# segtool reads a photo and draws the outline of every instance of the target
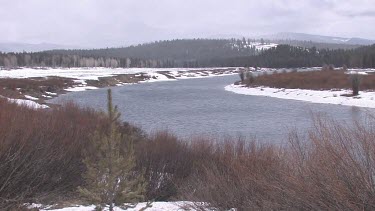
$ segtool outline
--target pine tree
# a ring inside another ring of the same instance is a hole
[[[144,199],[143,194],[145,191],[146,184],[143,175],[138,172],[134,171],[135,163],[135,158],[133,145],[131,141],[121,134],[116,123],[121,114],[117,111],[117,107],[113,107],[111,90],[109,88],[108,93],[108,110],[109,128],[107,132],[105,133],[98,131],[92,136],[92,142],[93,152],[87,153],[84,159],[84,163],[87,169],[84,175],[86,182],[86,187],[79,187],[79,192],[92,203],[97,204],[97,210],[101,210],[104,206],[109,205],[109,210],[112,211],[114,204],[118,205],[126,203],[130,203],[133,205],[137,202]],[[127,148],[121,147],[124,140],[127,141]]]

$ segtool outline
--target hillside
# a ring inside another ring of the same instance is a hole
[[[335,50],[311,48],[305,48],[286,45],[279,45],[276,47],[263,52],[259,55],[248,57],[242,57],[230,58],[223,60],[212,60],[207,63],[210,64],[215,64],[219,66],[225,65],[230,66],[251,66],[279,68],[292,67],[312,67],[321,66],[325,64],[332,64],[336,66],[340,66],[347,65],[348,67],[367,68],[375,68],[375,45],[369,46],[364,46],[359,48],[348,50],[339,49]]]
[[[370,45],[375,44],[375,40],[371,40],[362,38],[358,38],[352,37],[353,38],[337,37],[331,36],[317,35],[304,33],[282,32],[274,34],[260,36],[265,39],[276,40],[289,40],[306,41],[310,41],[318,43],[336,44],[355,45]]]
[[[159,41],[120,48],[93,49],[89,50],[58,50],[46,51],[46,53],[53,54],[73,54],[83,56],[98,56],[122,58],[156,59],[163,60],[167,59],[180,61],[185,60],[203,60],[213,58],[224,58],[240,56],[249,56],[257,54],[258,51],[264,48],[269,48],[265,42],[263,44],[249,40],[223,39],[178,39],[180,40]]]

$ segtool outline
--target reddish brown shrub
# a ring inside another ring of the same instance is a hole
[[[331,71],[318,71],[296,72],[281,73],[273,74],[261,75],[255,78],[254,82],[250,85],[257,86],[265,86],[277,88],[302,89],[324,90],[337,89],[351,89],[352,87],[350,79],[348,74],[345,74],[345,72],[340,70],[335,70]],[[366,75],[362,77],[360,86],[361,90],[375,90],[375,75]]]
[[[87,143],[89,134],[96,129],[102,124],[103,120],[102,116],[90,109],[83,109],[71,104],[67,104],[59,108],[47,110],[32,110],[25,107],[14,105],[0,99],[0,208],[2,203],[11,202],[17,202],[22,199],[27,199],[56,194],[61,194],[73,190],[82,183],[81,174],[83,170],[81,159],[81,152]]]
[[[253,142],[227,142],[214,146],[214,150],[207,151],[207,157],[214,157],[210,162],[203,165],[190,176],[180,188],[184,199],[200,202],[206,202],[205,204],[197,203],[194,207],[198,209],[213,207],[222,210],[234,208],[241,210],[370,210],[375,209],[375,185],[374,181],[375,163],[375,131],[372,125],[355,123],[355,127],[344,126],[335,122],[317,118],[315,122],[315,128],[311,130],[308,137],[304,139],[296,133],[291,133],[289,144],[282,148],[263,144],[258,145]]]

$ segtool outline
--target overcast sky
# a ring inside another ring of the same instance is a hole
[[[206,38],[237,35],[249,37],[258,35],[282,32],[298,32],[347,37],[359,37],[371,39],[375,39],[375,0],[0,0],[0,42],[13,42],[36,43],[44,42],[85,47],[125,46],[131,44],[164,39],[183,38]]]

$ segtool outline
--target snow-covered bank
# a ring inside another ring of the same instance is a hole
[[[90,80],[98,81],[102,78],[113,77],[119,82],[114,85],[120,86],[125,84],[129,84],[129,82],[124,83],[116,79],[115,76],[128,75],[132,79],[138,78],[134,82],[146,82],[169,81],[179,79],[198,78],[230,75],[238,73],[238,69],[225,67],[215,68],[110,68],[94,67],[92,68],[22,68],[6,70],[7,69],[0,69],[0,78],[37,78],[58,77],[72,79],[74,82],[74,86],[66,88],[65,91],[71,92],[74,91],[83,91],[97,88],[92,86],[88,85],[87,81]]]
[[[0,69],[0,78],[20,78],[43,77],[54,76],[58,77],[71,78],[81,80],[97,80],[101,77],[108,77],[125,74],[149,73],[164,72],[169,72],[174,73],[194,71],[209,71],[211,72],[216,70],[229,69],[227,68],[111,68],[95,67],[90,68],[21,68],[8,70]]]
[[[49,108],[49,106],[37,103],[31,100],[20,99],[16,99],[6,98],[9,102],[19,104],[17,105],[25,106],[32,109],[42,109]]]
[[[229,85],[225,87],[225,90],[233,92],[239,94],[247,95],[260,96],[273,97],[282,99],[297,100],[315,103],[335,104],[339,105],[354,106],[360,107],[375,108],[375,92],[369,92],[361,91],[358,96],[353,97],[341,96],[347,94],[351,94],[351,90],[318,90],[288,89],[275,88],[263,87],[252,87],[248,88],[241,85]]]
[[[145,211],[175,211],[190,210],[194,210],[189,208],[185,206],[193,205],[192,204],[192,202],[185,202],[181,201],[179,202],[153,202],[150,207],[146,207],[147,203],[140,203],[135,206],[137,207],[125,209],[128,211],[137,211],[142,210],[143,207]],[[62,208],[56,209],[50,206],[45,206],[38,204],[34,204],[28,207],[31,208],[38,208],[42,211],[46,210],[63,211],[90,211],[95,210],[95,206],[94,205],[86,206],[80,205]],[[114,210],[119,211],[125,210],[119,207],[115,207]],[[108,208],[107,208],[103,210],[108,210]]]

